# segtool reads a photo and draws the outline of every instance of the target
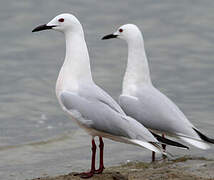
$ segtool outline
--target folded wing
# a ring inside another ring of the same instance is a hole
[[[150,143],[158,143],[154,136],[142,125],[130,117],[126,116],[125,114],[119,106],[111,97],[106,95],[99,87],[95,86],[94,88],[80,88],[82,89],[78,94],[67,91],[62,92],[60,95],[60,99],[63,106],[66,110],[70,112],[75,112],[74,111],[79,113],[78,118],[75,118],[82,124],[90,128],[119,137],[127,139],[131,143],[137,144],[143,147],[143,145],[139,143],[140,141],[144,142],[144,146],[145,147],[151,150],[155,150],[157,152],[162,152],[161,148],[157,145],[149,144],[147,147],[145,144]],[[93,92],[98,92],[98,96],[96,93]],[[148,147],[150,146],[154,148]]]

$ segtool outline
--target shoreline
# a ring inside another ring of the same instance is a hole
[[[184,156],[179,158],[170,160],[166,159],[157,161],[152,163],[142,162],[130,162],[116,166],[109,167],[105,168],[103,174],[99,175],[95,175],[89,179],[96,180],[138,180],[147,179],[152,180],[169,179],[173,179],[192,180],[190,179],[199,180],[214,180],[214,159],[207,159],[203,157],[198,157]],[[73,172],[66,175],[61,175],[54,177],[49,176],[32,179],[33,180],[80,180],[81,178],[73,175],[77,172]]]

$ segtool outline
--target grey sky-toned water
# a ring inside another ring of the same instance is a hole
[[[47,174],[51,175],[67,173],[73,171],[80,171],[89,167],[90,161],[90,137],[69,119],[59,106],[55,96],[55,82],[64,59],[65,47],[63,34],[51,31],[32,34],[31,30],[37,25],[46,23],[58,14],[65,12],[74,13],[83,25],[91,60],[92,73],[95,81],[116,99],[121,90],[121,84],[127,58],[127,47],[124,41],[118,40],[100,41],[101,37],[114,31],[121,25],[127,23],[137,24],[143,31],[146,49],[151,69],[152,80],[157,87],[171,98],[185,113],[192,122],[205,133],[214,137],[214,52],[214,1],[187,0],[173,0],[151,1],[147,0],[127,1],[69,0],[58,1],[54,0],[22,0],[12,1],[1,1],[0,12],[1,25],[0,30],[0,61],[0,123],[0,177],[5,180],[20,179],[29,179]],[[105,140],[105,161],[107,166],[117,164],[131,160],[149,161],[151,153],[147,150],[133,146]],[[170,147],[170,152],[176,156],[191,154],[198,156],[213,157],[214,147],[207,151],[202,151],[192,147],[190,151],[178,150]]]

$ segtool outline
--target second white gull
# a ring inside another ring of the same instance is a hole
[[[153,86],[150,76],[150,72],[146,54],[145,52],[143,36],[140,30],[136,25],[132,24],[125,24],[117,29],[115,33],[107,35],[102,38],[103,40],[107,39],[116,38],[122,39],[126,41],[128,45],[128,59],[126,71],[124,76],[123,83],[122,93],[119,98],[119,103],[122,108],[126,114],[134,118],[139,122],[149,129],[175,136],[199,148],[203,149],[207,149],[211,146],[209,145],[214,143],[214,139],[209,138],[205,135],[191,123],[179,108],[165,95]]]

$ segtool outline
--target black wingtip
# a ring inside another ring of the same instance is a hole
[[[212,139],[203,134],[199,131],[197,129],[193,128],[194,131],[198,134],[201,139],[209,143],[210,143],[214,144],[214,139]]]
[[[182,144],[175,141],[173,141],[167,138],[161,136],[152,132],[151,132],[156,139],[160,142],[165,144],[178,147],[188,149],[190,148]]]

